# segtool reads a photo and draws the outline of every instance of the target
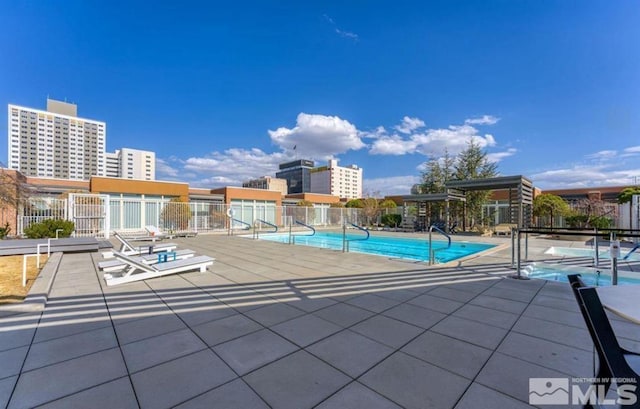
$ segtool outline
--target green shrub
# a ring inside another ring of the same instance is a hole
[[[58,237],[69,237],[73,231],[75,226],[72,221],[57,219],[48,219],[38,223],[33,223],[24,229],[24,233],[27,238],[56,238],[56,229],[63,229],[59,232]]]
[[[389,227],[396,227],[401,224],[402,219],[402,215],[398,214],[386,214],[381,216],[381,223],[386,226]]]
[[[0,227],[0,239],[5,239],[10,232],[11,230],[9,223],[6,223],[4,227]]]
[[[578,215],[567,216],[565,220],[570,227],[575,228],[589,228],[606,229],[611,226],[611,220],[604,216],[590,216],[582,214],[576,214]]]

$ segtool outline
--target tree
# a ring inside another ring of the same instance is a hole
[[[445,192],[445,184],[453,178],[453,173],[455,165],[455,159],[445,150],[443,158],[430,158],[428,162],[425,163],[425,169],[422,173],[422,182],[418,189],[415,189],[423,193],[441,193]]]
[[[366,221],[368,225],[371,225],[371,221],[376,218],[379,211],[379,205],[378,200],[372,197],[369,197],[362,200],[363,206],[363,212],[367,220]]]
[[[461,152],[458,156],[454,166],[455,171],[454,174],[455,179],[459,180],[478,179],[491,178],[498,175],[496,163],[489,160],[487,154],[476,141],[470,139],[466,149]],[[483,206],[487,201],[491,193],[490,191],[472,191],[466,193],[466,206],[470,219],[470,225],[473,226],[477,220],[482,220],[482,210]]]
[[[553,227],[554,223],[554,216],[565,216],[571,213],[570,207],[566,201],[557,195],[549,194],[540,194],[533,199],[533,214],[538,217],[543,216],[550,216],[550,227]]]
[[[389,199],[385,199],[379,204],[379,208],[382,209],[388,210],[389,209],[395,209],[397,208],[397,204],[393,200]]]
[[[640,186],[636,186],[634,187],[628,187],[622,190],[620,194],[618,196],[618,203],[622,204],[625,203],[631,202],[633,196],[636,195],[640,195]]]
[[[180,201],[180,198],[174,198],[161,209],[160,220],[162,225],[165,229],[172,230],[187,230],[192,214],[188,203]]]
[[[26,182],[26,178],[20,173],[16,171],[7,169],[0,169],[0,210],[5,215],[11,215],[12,220],[10,224],[15,229],[15,224],[22,208],[28,204],[32,191]]]
[[[347,208],[363,208],[364,206],[363,200],[361,199],[352,199],[347,202],[345,206]]]

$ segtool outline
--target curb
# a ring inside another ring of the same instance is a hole
[[[57,252],[52,254],[36,279],[27,295],[22,303],[0,305],[0,318],[18,314],[33,312],[38,312],[43,310],[47,302],[49,294],[56,276],[63,253]]]

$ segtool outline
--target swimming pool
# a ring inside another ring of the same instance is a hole
[[[347,240],[354,240],[349,242],[349,251],[405,259],[424,261],[429,261],[427,237],[421,239],[376,235],[371,235],[368,240],[357,240],[363,238],[363,234],[347,234]],[[432,247],[435,251],[436,262],[444,263],[474,254],[495,247],[493,244],[465,242],[452,242],[450,249],[444,249],[447,245],[447,241],[437,241],[433,240]],[[342,250],[343,242],[343,233],[325,232],[318,232],[314,235],[295,235],[295,244],[338,250]],[[289,234],[261,234],[259,239],[285,243],[289,243]]]
[[[558,256],[577,257],[594,257],[595,253],[595,249],[591,248],[580,248],[558,247],[551,247],[545,251],[545,254]],[[640,255],[637,251],[630,253],[631,249],[629,248],[621,248],[621,259],[628,255],[627,261],[640,261]],[[600,259],[610,259],[609,249],[607,245],[601,245],[598,253]]]
[[[533,263],[526,266],[521,272],[528,277],[551,281],[568,282],[567,276],[573,274],[580,274],[583,281],[586,285],[595,286],[604,286],[611,285],[611,277],[609,268],[604,268],[594,269],[596,268],[568,266],[546,263]],[[640,273],[635,273],[627,271],[618,271],[618,285],[640,284]]]

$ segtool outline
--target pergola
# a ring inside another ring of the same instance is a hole
[[[446,229],[449,225],[449,203],[452,201],[466,202],[466,192],[472,191],[491,190],[508,190],[509,210],[509,222],[515,224],[520,228],[528,227],[531,223],[532,217],[532,208],[534,191],[532,181],[521,175],[514,176],[505,176],[490,178],[479,179],[459,180],[450,181],[445,184],[446,189],[446,193],[410,195],[402,196],[403,203],[417,203],[444,202],[445,206],[445,213]]]

